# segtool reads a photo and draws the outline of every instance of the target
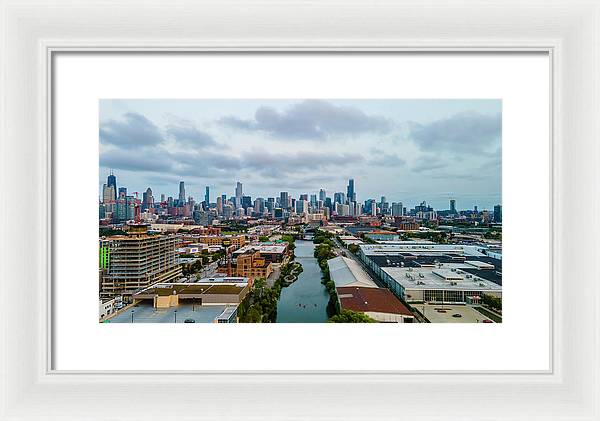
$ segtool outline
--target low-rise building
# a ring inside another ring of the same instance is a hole
[[[408,302],[460,303],[476,302],[484,294],[500,298],[502,294],[502,261],[486,255],[479,246],[446,244],[398,244],[386,245],[359,245],[359,255],[362,260],[396,296]]]
[[[247,245],[233,252],[233,257],[235,261],[238,256],[248,252],[249,251],[258,251],[261,257],[265,258],[266,261],[273,263],[281,263],[284,259],[288,251],[288,244],[284,242],[280,243],[267,243]]]
[[[339,303],[342,310],[349,310],[357,312],[362,312],[378,322],[391,323],[413,323],[414,317],[408,308],[404,305],[388,290],[384,288],[358,287],[349,286],[345,287],[336,288]]]
[[[186,302],[195,304],[200,306],[211,305],[238,305],[249,291],[248,280],[241,282],[177,283],[163,283],[154,285],[139,292],[133,295],[134,300],[139,301],[146,301],[150,300],[155,308],[165,308],[174,307]]]
[[[266,279],[273,271],[272,263],[266,260],[265,257],[262,257],[259,251],[249,250],[236,256],[236,267],[235,271],[237,276],[247,277],[253,279],[262,278]]]

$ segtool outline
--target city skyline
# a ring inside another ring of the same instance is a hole
[[[118,174],[118,185],[127,187],[129,192],[144,192],[149,186],[157,199],[162,194],[178,198],[178,182],[185,181],[186,194],[201,203],[208,185],[213,204],[217,195],[235,196],[235,182],[242,181],[245,196],[269,198],[287,190],[294,199],[302,194],[313,195],[324,189],[331,198],[335,192],[346,192],[348,178],[356,179],[357,202],[386,196],[388,202],[403,202],[407,206],[425,201],[436,209],[447,209],[449,199],[456,199],[457,209],[491,209],[501,201],[501,100],[101,100],[100,105],[100,193],[111,169]]]
[[[232,198],[247,196],[253,200],[260,199],[266,200],[273,197],[278,202],[282,193],[287,193],[290,199],[299,200],[301,197],[306,196],[305,200],[312,203],[312,199],[326,201],[320,197],[322,193],[326,199],[331,199],[335,205],[335,195],[342,194],[344,199],[342,202],[349,202],[348,196],[349,186],[352,185],[352,190],[356,198],[355,179],[348,179],[345,188],[338,191],[321,188],[316,191],[310,191],[299,194],[295,196],[286,191],[274,191],[270,194],[266,196],[256,196],[246,191],[244,183],[239,181],[232,187],[233,193],[217,192],[211,190],[210,186],[204,186],[204,194],[200,197],[195,197],[191,195],[185,195],[188,186],[183,179],[176,183],[176,192],[171,194],[162,192],[157,192],[149,186],[141,191],[132,190],[127,186],[119,185],[117,176],[112,170],[107,176],[106,180],[103,186],[110,186],[110,183],[118,183],[117,196],[119,190],[124,191],[129,197],[133,193],[138,193],[139,199],[147,194],[149,188],[154,202],[163,202],[170,198],[175,201],[186,202],[189,197],[193,198],[195,203],[199,203],[206,202],[206,197],[210,198],[209,204],[214,204],[218,203],[218,199],[225,195],[228,200]],[[423,198],[414,202],[408,202],[401,200],[391,200],[388,196],[384,195],[379,197],[367,197],[363,200],[354,201],[361,204],[373,199],[377,204],[381,203],[382,198],[390,205],[398,203],[403,205],[406,209],[413,209],[424,203],[436,210],[440,211],[444,210],[457,211],[471,211],[474,209],[481,211],[485,210],[490,211],[502,203],[496,203],[488,208],[476,204],[471,207],[461,207],[453,197],[449,197],[443,205],[436,207],[427,198]],[[99,200],[102,202],[102,193]],[[183,196],[181,196],[183,188]],[[160,199],[164,196],[164,200]]]

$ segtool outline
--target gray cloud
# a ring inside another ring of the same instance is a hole
[[[493,146],[497,147],[501,139],[501,114],[486,115],[475,112],[463,112],[449,118],[435,121],[429,124],[411,123],[409,130],[409,136],[421,149],[429,151],[444,150],[454,151],[462,153],[469,153],[478,154],[489,149]]]
[[[105,143],[115,145],[124,148],[134,148],[142,146],[156,145],[162,142],[163,138],[157,126],[141,114],[129,112],[123,115],[123,121],[116,120],[112,119],[101,122],[99,131],[101,143]]]
[[[169,124],[166,128],[166,133],[173,138],[180,144],[187,146],[213,146],[218,144],[212,137],[211,135],[199,130],[190,122],[185,121],[178,124]]]
[[[338,106],[322,100],[307,100],[294,105],[285,111],[281,112],[273,108],[264,106],[257,109],[254,118],[250,120],[241,119],[233,116],[229,116],[221,119],[221,124],[235,129],[264,132],[276,138],[289,139],[300,139],[319,140],[338,135],[355,135],[370,132],[388,132],[391,127],[390,121],[382,117],[376,116],[369,116],[362,111],[352,107]]]
[[[444,168],[448,165],[439,159],[439,157],[428,156],[424,156],[417,159],[414,164],[412,168],[413,171],[418,172],[430,171],[438,169]]]
[[[353,153],[324,153],[304,151],[293,153],[272,153],[262,150],[254,150],[244,155],[244,166],[255,169],[264,169],[268,171],[296,172],[300,169],[316,170],[336,166],[341,166],[363,162],[364,158],[362,155]]]
[[[397,154],[389,153],[377,148],[372,148],[370,152],[372,155],[368,162],[371,165],[387,167],[393,167],[404,166],[406,163],[406,161],[398,156]]]
[[[100,165],[107,168],[131,171],[139,171],[154,172],[158,171],[165,172],[173,172],[172,160],[165,159],[165,155],[157,148],[147,148],[138,150],[133,153],[130,150],[116,149],[105,152],[100,155]]]

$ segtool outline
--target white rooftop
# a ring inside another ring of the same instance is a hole
[[[481,257],[486,255],[477,250],[481,247],[469,245],[445,244],[419,243],[396,243],[392,244],[364,244],[359,246],[361,250],[365,255],[370,256],[381,255],[379,256],[396,255],[400,253],[422,253],[426,254],[445,253],[456,253],[463,254],[466,256]]]
[[[445,264],[440,268],[427,268],[381,267],[382,271],[389,275],[393,280],[401,285],[406,289],[437,290],[480,291],[502,291],[502,286],[479,277],[475,274],[468,273],[457,268],[458,264]]]
[[[370,277],[357,262],[352,259],[340,256],[327,261],[331,280],[334,282],[336,287],[344,287],[348,286],[357,287],[370,287],[377,288],[377,286]]]

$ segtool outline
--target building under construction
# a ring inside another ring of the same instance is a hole
[[[181,267],[178,263],[176,252],[178,239],[174,236],[148,235],[148,224],[134,224],[128,226],[127,235],[109,236],[103,244],[108,244],[109,257],[104,261],[108,261],[107,267],[101,283],[101,297],[111,297],[121,294],[127,301],[135,291],[159,282],[171,282],[179,279],[182,275]]]

